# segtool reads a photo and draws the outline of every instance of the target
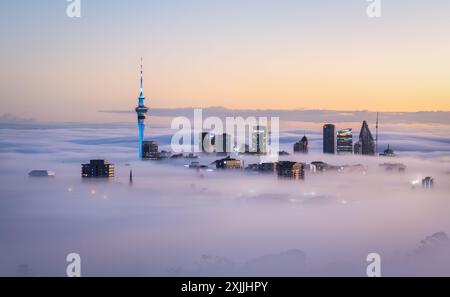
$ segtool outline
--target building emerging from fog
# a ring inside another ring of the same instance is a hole
[[[245,168],[247,171],[251,171],[263,173],[275,173],[277,168],[277,163],[275,162],[271,162],[273,163],[260,163],[250,164]]]
[[[159,159],[158,144],[156,141],[143,141],[142,148],[142,159],[145,160],[157,160]]]
[[[390,157],[394,157],[396,156],[394,150],[390,148],[390,147],[389,143],[387,149],[385,149],[383,153],[379,155],[381,156]]]
[[[405,165],[401,163],[382,163],[384,164],[380,164],[379,166],[389,172],[397,171],[401,173],[406,171],[406,165]]]
[[[232,153],[232,142],[231,135],[224,133],[223,134],[217,135],[215,138],[215,143],[216,153],[219,155],[227,155]]]
[[[30,177],[54,177],[55,175],[55,173],[51,171],[45,170],[32,170],[29,174]]]
[[[267,127],[258,125],[253,128],[252,135],[252,144],[251,151],[252,153],[261,154],[266,154],[267,152],[268,136],[268,132]]]
[[[337,153],[340,154],[352,154],[353,150],[353,144],[352,129],[342,129],[344,130],[339,130],[337,133]]]
[[[308,140],[306,136],[306,134],[300,141],[294,144],[294,153],[308,153]]]
[[[217,170],[218,169],[240,169],[241,167],[241,161],[233,158],[228,157],[226,158],[215,161]]]
[[[140,91],[138,99],[138,105],[135,109],[135,110],[137,114],[137,118],[139,134],[139,158],[142,159],[143,157],[143,145],[144,133],[146,114],[148,111],[148,109],[144,104],[145,97],[143,91],[143,70],[142,59],[141,61],[141,68],[140,75],[141,73],[140,84]]]
[[[434,184],[434,181],[432,177],[424,177],[426,178],[422,179],[422,187],[425,189],[429,189],[433,188]]]
[[[281,178],[302,179],[304,179],[305,176],[304,171],[304,164],[302,163],[287,161],[280,161],[279,163],[278,161],[276,168],[278,177]]]
[[[335,152],[335,126],[332,124],[327,124],[323,126],[323,153],[330,154],[334,154]]]
[[[363,121],[363,122],[359,136],[359,140],[356,144],[355,142],[354,152],[355,154],[368,155],[375,155],[375,142],[370,130],[366,121]]]
[[[200,152],[206,153],[210,153],[214,152],[215,138],[216,137],[209,132],[203,132],[199,134],[199,148]]]
[[[104,160],[90,160],[90,164],[82,164],[82,172],[81,174],[83,178],[105,178],[114,177],[115,173],[114,164],[110,164],[108,161]]]

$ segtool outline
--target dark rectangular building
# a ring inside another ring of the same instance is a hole
[[[323,126],[323,153],[330,154],[335,154],[335,126],[332,124],[327,124]]]
[[[199,151],[203,153],[213,153],[215,149],[215,135],[214,135],[209,132],[203,132],[199,134]]]
[[[241,167],[241,161],[233,158],[228,157],[226,158],[215,161],[217,170],[218,169],[240,169]]]
[[[224,133],[216,136],[215,138],[217,138],[217,143],[215,143],[216,153],[219,155],[228,155],[232,153],[232,142],[231,135]]]
[[[108,161],[104,160],[90,160],[90,163],[86,164],[82,164],[82,172],[81,174],[83,178],[91,178],[95,177],[104,178],[114,177],[115,173],[114,164],[110,164]]]
[[[302,179],[304,179],[305,176],[304,171],[304,164],[302,163],[287,161],[280,161],[279,163],[278,161],[276,168],[279,179],[280,178]]]
[[[257,163],[255,164],[251,164],[246,167],[246,170],[250,171],[254,171],[264,173],[276,173],[277,163]]]
[[[142,148],[142,159],[147,160],[157,160],[159,159],[158,144],[156,141],[143,141]]]

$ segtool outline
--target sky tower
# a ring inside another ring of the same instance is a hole
[[[135,110],[137,114],[137,118],[139,133],[139,158],[142,159],[142,150],[144,133],[145,123],[144,123],[148,109],[144,104],[145,97],[143,93],[143,70],[142,59],[141,57],[140,84],[140,93],[138,99],[138,105],[135,109]]]

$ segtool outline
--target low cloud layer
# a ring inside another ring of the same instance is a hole
[[[224,117],[238,117],[236,116],[248,117],[252,116],[257,117],[278,117],[288,121],[298,121],[318,123],[325,121],[334,123],[351,122],[361,122],[364,120],[375,121],[377,113],[364,110],[358,111],[313,110],[297,109],[299,110],[279,110],[275,109],[257,110],[230,109],[222,107],[210,107],[208,108],[202,108],[205,117],[209,116]],[[417,112],[385,112],[381,113],[380,120],[385,123],[428,124],[450,124],[450,111],[421,111]],[[194,108],[190,107],[188,108],[152,108],[152,115],[162,117],[176,117],[181,116],[188,117],[192,117]],[[98,112],[118,114],[135,114],[132,110],[102,110]]]
[[[185,167],[190,160],[181,159],[158,162],[141,162],[136,160],[135,125],[92,126],[68,126],[0,127],[0,140],[0,219],[0,275],[65,275],[65,257],[70,251],[81,254],[84,275],[142,276],[257,275],[290,276],[313,275],[365,275],[367,254],[374,252],[382,255],[382,275],[450,275],[450,248],[443,233],[450,235],[449,194],[450,159],[448,151],[448,139],[438,136],[449,131],[441,128],[421,130],[412,129],[403,135],[403,127],[393,127],[383,133],[386,143],[398,142],[394,147],[405,145],[405,154],[397,158],[367,158],[359,156],[325,156],[320,153],[320,134],[306,128],[315,149],[309,154],[286,156],[282,159],[306,162],[321,160],[336,165],[363,164],[369,170],[363,171],[315,174],[307,172],[305,181],[278,180],[274,175],[262,175],[236,171],[197,171]],[[116,164],[116,177],[108,182],[88,182],[80,180],[80,164],[94,158],[104,158]],[[304,126],[282,131],[282,146],[289,150],[291,141],[302,134]],[[56,178],[34,179],[26,176],[31,169],[48,169],[56,172]],[[388,172],[378,165],[385,162],[399,162],[408,166],[404,173]],[[411,182],[432,175],[435,179],[435,188],[427,191]],[[162,128],[151,128],[146,131],[165,144],[170,131]],[[201,164],[210,164],[216,156],[199,158]],[[133,186],[128,185],[130,168],[135,176]],[[246,157],[246,164],[259,161],[254,157]]]

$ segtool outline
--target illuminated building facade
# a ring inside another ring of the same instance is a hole
[[[353,144],[352,129],[342,129],[337,132],[337,153],[340,154],[352,154],[353,150]]]

